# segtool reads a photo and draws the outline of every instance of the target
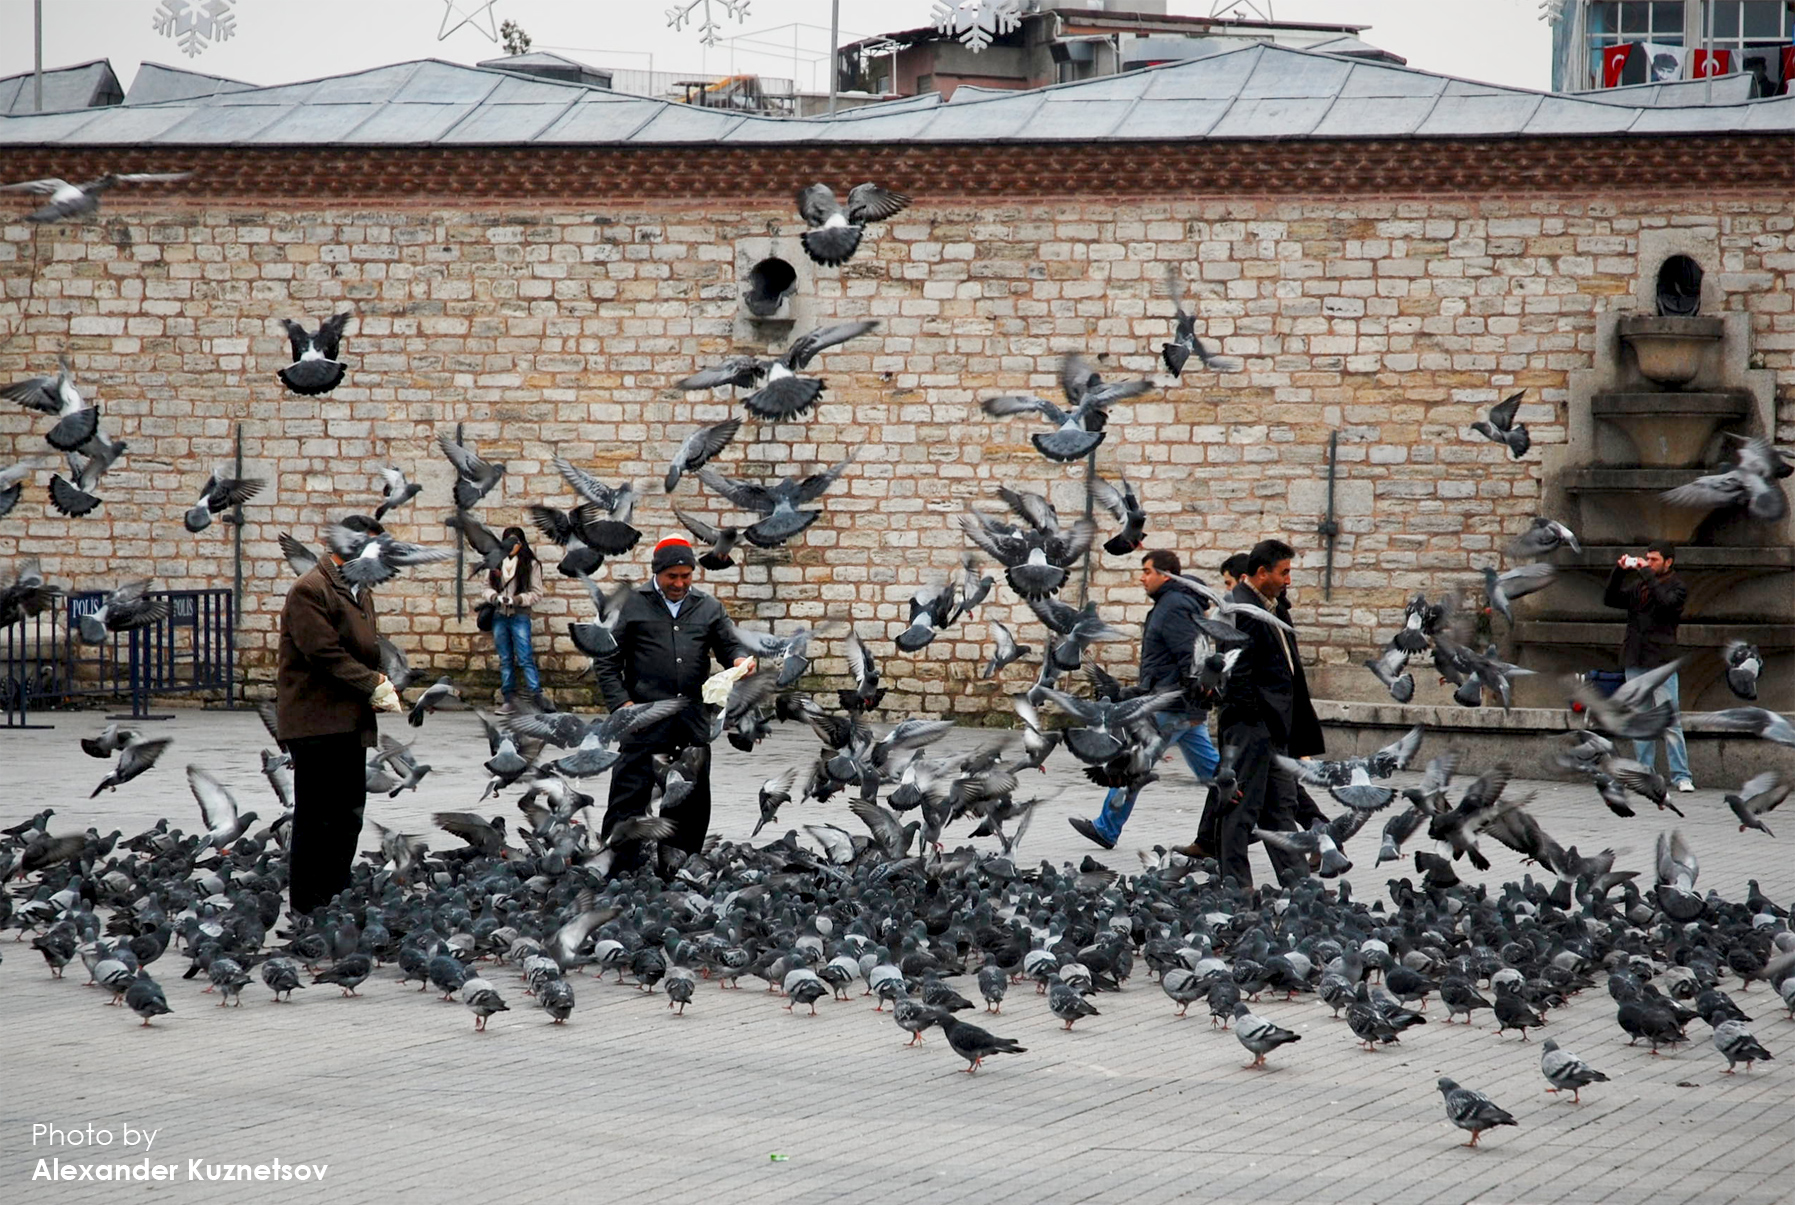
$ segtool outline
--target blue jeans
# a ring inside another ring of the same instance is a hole
[[[1200,782],[1208,782],[1219,762],[1219,756],[1209,735],[1205,716],[1189,717],[1200,721],[1186,731],[1177,742],[1192,772]],[[1116,841],[1132,810],[1133,802],[1122,788],[1112,788],[1107,794],[1101,811],[1092,826],[1109,841]],[[1185,718],[1182,714],[1174,716],[1161,712],[1153,718],[1162,731]]]
[[[493,623],[492,635],[499,662],[501,691],[507,698],[515,691],[515,671],[521,667],[526,688],[533,693],[540,690],[539,672],[534,660],[531,627],[532,615],[527,609],[510,615],[496,614]]]
[[[1680,705],[1678,701],[1678,675],[1673,673],[1655,693],[1652,700],[1653,705],[1667,700],[1675,707],[1679,707],[1677,717],[1662,738],[1666,747],[1670,781],[1674,783],[1691,778],[1687,757],[1686,744],[1680,722]],[[1650,770],[1655,762],[1656,742],[1635,741],[1635,757]],[[1625,672],[1625,678],[1629,681],[1648,671],[1629,667]]]

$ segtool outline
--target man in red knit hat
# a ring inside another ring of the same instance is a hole
[[[619,820],[647,813],[655,783],[654,755],[676,755],[688,748],[701,747],[692,790],[678,806],[663,813],[676,827],[666,845],[692,854],[701,848],[707,834],[711,810],[709,728],[700,693],[715,664],[729,667],[753,662],[736,640],[724,608],[713,596],[691,587],[696,559],[690,541],[678,536],[661,540],[653,549],[651,582],[627,595],[614,631],[617,648],[597,662],[597,678],[607,706],[613,711],[628,704],[683,698],[689,701],[685,711],[626,736],[619,744],[620,759],[613,768],[603,830],[609,832]],[[618,843],[616,869],[625,873],[640,865],[639,842]]]

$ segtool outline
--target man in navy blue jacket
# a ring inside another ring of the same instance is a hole
[[[1182,573],[1180,558],[1169,550],[1151,550],[1144,555],[1139,581],[1153,603],[1142,629],[1138,686],[1142,692],[1182,689],[1192,661],[1197,623],[1206,605],[1192,590],[1172,579]],[[1162,729],[1187,718],[1194,723],[1177,742],[1198,782],[1208,782],[1219,758],[1207,731],[1205,713],[1159,713],[1154,719]],[[1133,806],[1129,792],[1112,787],[1096,820],[1070,817],[1071,827],[1105,849],[1113,849]]]

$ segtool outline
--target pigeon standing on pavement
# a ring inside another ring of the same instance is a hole
[[[1436,1083],[1443,1096],[1446,1116],[1454,1126],[1472,1133],[1471,1141],[1464,1145],[1475,1147],[1482,1132],[1493,1127],[1518,1125],[1512,1115],[1496,1105],[1482,1093],[1460,1087],[1450,1078],[1440,1077]]]
[[[1555,1040],[1549,1038],[1542,1044],[1541,1071],[1551,1087],[1546,1090],[1555,1094],[1566,1090],[1573,1091],[1573,1103],[1580,1103],[1580,1088],[1591,1083],[1609,1081],[1608,1075],[1594,1069],[1577,1056],[1560,1048]]]
[[[1246,1003],[1236,1003],[1233,1010],[1235,1035],[1242,1045],[1255,1056],[1247,1068],[1267,1068],[1266,1057],[1269,1052],[1284,1044],[1300,1041],[1302,1036],[1252,1013]]]
[[[947,1013],[938,1022],[951,1049],[961,1057],[968,1060],[967,1074],[974,1072],[986,1058],[1001,1053],[1015,1054],[1026,1053],[1026,1048],[1018,1044],[1014,1039],[999,1037],[980,1027],[959,1020],[951,1013]]]

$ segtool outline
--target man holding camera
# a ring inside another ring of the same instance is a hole
[[[1675,548],[1669,541],[1659,540],[1650,543],[1644,556],[1622,555],[1607,580],[1604,605],[1627,611],[1627,625],[1622,654],[1622,666],[1627,680],[1675,660],[1677,632],[1687,597],[1687,586],[1674,570]],[[1670,776],[1678,792],[1691,792],[1695,789],[1689,769],[1679,710],[1671,726],[1664,734]],[[1673,672],[1654,695],[1653,703],[1667,701],[1678,707],[1678,676]],[[1650,769],[1655,762],[1655,742],[1635,742],[1636,759]]]

